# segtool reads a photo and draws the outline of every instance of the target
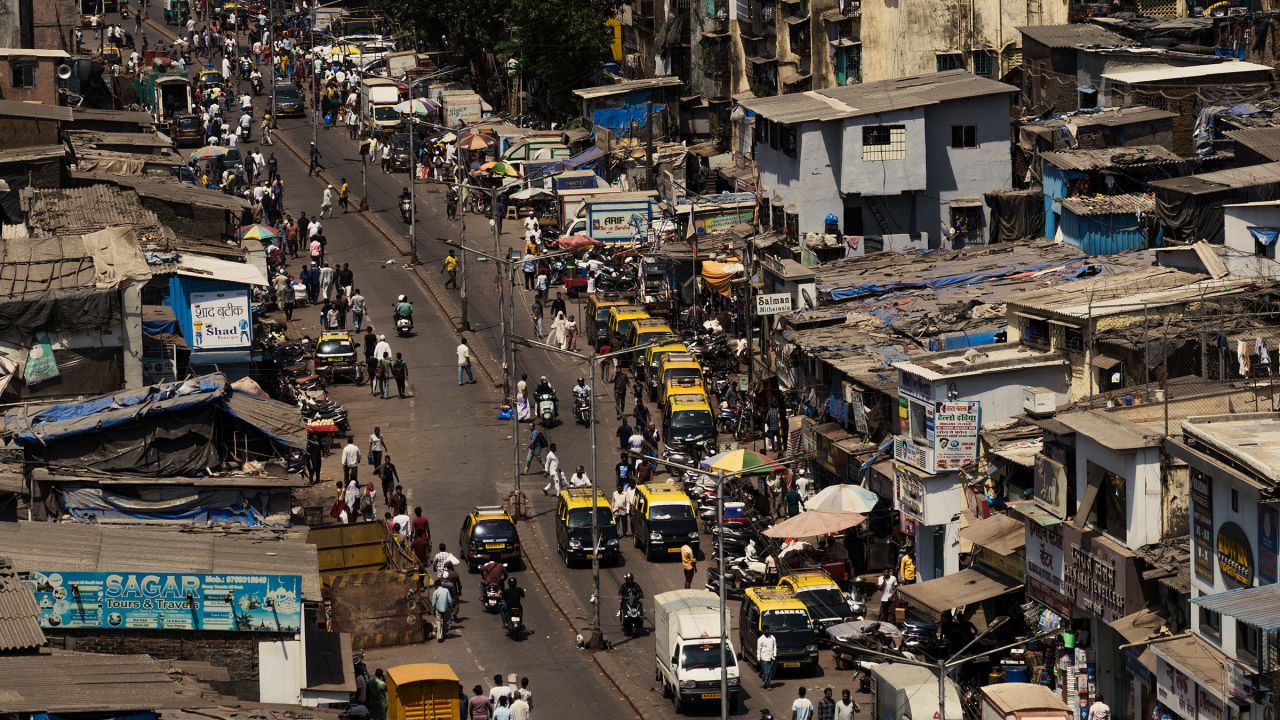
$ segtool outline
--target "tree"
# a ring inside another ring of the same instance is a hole
[[[466,62],[475,81],[475,90],[491,100],[494,88],[501,92],[503,84],[495,81],[493,50],[505,36],[504,4],[498,0],[375,0],[379,9],[395,18],[417,38],[432,46],[457,51]]]
[[[559,120],[578,115],[579,106],[571,90],[596,84],[603,64],[610,59],[610,34],[605,22],[615,14],[615,0],[512,0],[507,16],[510,27],[510,39],[498,46],[502,53],[516,59],[539,114],[544,117]]]

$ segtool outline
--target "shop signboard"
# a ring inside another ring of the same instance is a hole
[[[1251,545],[1243,528],[1234,521],[1223,522],[1218,531],[1215,546],[1218,562],[1218,569],[1227,588],[1233,589],[1253,586],[1254,562]]]
[[[1195,716],[1197,720],[1230,720],[1224,710],[1224,706],[1220,699],[1215,696],[1201,687],[1197,687],[1197,710]]]
[[[756,315],[761,316],[771,315],[792,312],[792,297],[790,293],[772,293],[768,294],[761,294],[756,296]]]
[[[1028,520],[1026,526],[1026,578],[1028,595],[1063,616],[1070,616],[1070,601],[1063,593],[1064,565],[1063,535],[1060,525],[1043,526],[1033,520]]]
[[[935,473],[956,470],[977,460],[978,434],[980,424],[980,401],[966,401],[964,402],[936,402],[933,420],[934,440],[934,464],[932,468]]]
[[[1259,545],[1257,574],[1259,585],[1273,584],[1277,582],[1277,573],[1278,553],[1280,553],[1280,511],[1265,503],[1258,503],[1258,539]]]
[[[901,514],[921,523],[925,524],[925,497],[926,491],[924,482],[913,473],[901,466],[895,464],[895,494],[899,510]]]
[[[172,630],[295,633],[300,630],[302,617],[301,576],[291,575],[34,571],[23,574],[23,580],[35,594],[41,626],[47,629],[76,628],[116,630]]]
[[[193,351],[247,348],[252,344],[252,325],[249,296],[246,290],[191,292],[190,305],[192,329],[191,344]]]
[[[1037,454],[1035,458],[1033,486],[1035,504],[1061,520],[1066,518],[1066,492],[1067,488],[1065,466],[1061,463],[1043,454]]]
[[[1189,472],[1191,503],[1191,523],[1192,527],[1191,540],[1193,563],[1193,573],[1197,579],[1210,586],[1214,585],[1214,550],[1213,529],[1212,478],[1192,467]]]
[[[1158,702],[1172,711],[1182,718],[1192,718],[1196,716],[1196,685],[1187,675],[1176,668],[1161,656],[1157,655],[1157,674],[1156,693]]]
[[[1081,535],[1075,528],[1065,528],[1064,533],[1067,551],[1065,559],[1063,594],[1074,601],[1075,607],[1099,616],[1106,622],[1114,622],[1125,616],[1142,608],[1144,601],[1135,558],[1101,537]]]
[[[907,436],[895,436],[893,445],[895,461],[906,463],[926,471],[932,466],[932,449],[915,443]]]

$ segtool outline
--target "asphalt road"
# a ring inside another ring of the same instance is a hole
[[[457,533],[466,512],[476,505],[497,503],[513,486],[511,424],[495,420],[500,397],[498,351],[501,339],[495,264],[467,257],[469,340],[490,375],[477,368],[475,385],[457,386],[455,352],[460,324],[459,291],[443,289],[438,265],[449,249],[440,239],[457,240],[461,223],[446,220],[441,187],[418,183],[418,237],[421,266],[415,274],[403,253],[385,237],[384,229],[401,236],[399,246],[407,248],[407,227],[400,219],[396,199],[408,180],[407,173],[383,174],[375,164],[367,168],[369,213],[340,213],[325,222],[329,259],[350,264],[370,308],[371,323],[387,333],[393,352],[403,352],[409,365],[410,399],[374,399],[365,387],[336,386],[331,393],[349,408],[355,438],[363,450],[373,426],[381,427],[408,494],[410,507],[421,505],[431,522],[434,543],[445,541],[457,555]],[[542,496],[542,475],[519,479],[532,504],[535,518],[520,528],[533,570],[515,573],[528,590],[528,640],[517,644],[504,637],[498,617],[482,614],[474,602],[461,605],[462,625],[446,643],[371,650],[365,655],[371,668],[427,660],[452,663],[467,688],[479,682],[487,689],[494,673],[529,675],[538,707],[588,708],[607,717],[675,717],[653,681],[653,644],[649,637],[624,642],[618,621],[616,590],[626,572],[633,573],[648,597],[684,585],[678,561],[647,562],[626,538],[622,565],[601,569],[601,630],[617,646],[609,653],[612,682],[586,652],[574,648],[575,630],[591,626],[593,582],[590,568],[568,569],[554,553],[553,498]],[[300,157],[313,137],[310,118],[279,118],[275,153],[284,182],[287,210],[317,214],[325,181],[308,175]],[[824,653],[825,676],[810,678],[780,677],[777,689],[761,691],[753,668],[742,667],[744,698],[738,716],[757,713],[765,706],[784,719],[799,684],[808,685],[815,700],[822,685],[853,687],[852,675],[831,670],[829,654]],[[364,195],[358,150],[344,128],[315,133],[329,181],[348,178],[354,199]],[[587,374],[583,363],[559,354],[522,348],[514,375],[548,376],[566,406],[576,377]],[[598,471],[601,493],[611,494],[618,455],[612,385],[597,388]],[[574,423],[566,411],[565,421],[547,433],[558,446],[567,475],[581,463],[591,471],[590,430]],[[401,292],[415,304],[416,337],[398,340],[391,332],[390,307]],[[486,217],[466,216],[467,242],[490,253],[495,245]],[[516,290],[516,334],[535,339],[528,311],[531,294]],[[295,311],[295,332],[315,336],[320,321],[315,307]],[[517,222],[507,222],[498,255],[523,245]],[[321,475],[328,484],[341,476],[334,454]],[[479,582],[474,574],[464,579],[464,597],[475,599]],[[570,300],[569,310],[585,328],[580,306]],[[157,7],[152,9],[153,28],[164,26]],[[706,559],[700,565],[694,587],[702,586]],[[704,534],[701,548],[709,553],[711,539]],[[694,714],[717,715],[714,705]]]

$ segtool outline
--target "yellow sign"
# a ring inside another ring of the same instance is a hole
[[[623,58],[622,39],[622,29],[620,21],[616,18],[611,18],[604,24],[610,29],[611,39],[610,45],[614,62],[621,62]]]

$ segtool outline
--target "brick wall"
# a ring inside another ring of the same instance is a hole
[[[231,679],[231,683],[209,683],[219,692],[255,702],[259,697],[258,674],[258,642],[279,639],[292,639],[294,635],[281,635],[261,633],[160,631],[124,631],[69,630],[57,631],[46,630],[46,635],[58,641],[65,641],[67,650],[108,654],[147,654],[161,660],[199,660],[227,669]]]

